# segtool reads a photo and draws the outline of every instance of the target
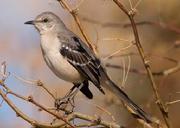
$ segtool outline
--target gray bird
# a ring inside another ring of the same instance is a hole
[[[130,99],[127,94],[116,85],[109,77],[106,72],[106,71],[102,65],[100,60],[88,46],[75,34],[67,28],[60,18],[51,12],[45,12],[37,16],[35,20],[26,22],[25,24],[33,24],[40,34],[41,40],[41,44],[40,44],[43,56],[45,61],[50,69],[60,78],[66,81],[73,83],[75,87],[79,87],[80,85],[84,85],[79,90],[90,99],[94,97],[89,89],[89,81],[93,83],[104,95],[105,93],[102,87],[103,87],[111,91],[118,99],[123,101],[134,113],[133,115],[151,124],[151,117],[147,114]]]

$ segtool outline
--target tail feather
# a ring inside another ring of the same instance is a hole
[[[108,80],[103,81],[103,84],[102,85],[109,90],[119,98],[119,100],[123,100],[121,101],[126,102],[124,103],[134,111],[132,112],[136,112],[135,113],[131,113],[137,118],[138,118],[142,119],[148,123],[152,123],[152,121],[151,116],[146,113],[138,106],[129,98],[127,94],[116,85],[113,81],[108,78]]]

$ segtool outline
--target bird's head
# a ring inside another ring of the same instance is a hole
[[[64,24],[60,18],[58,16],[51,12],[44,12],[42,13],[35,18],[35,20],[33,20],[25,22],[25,24],[27,24],[34,25],[35,27],[41,34],[52,31],[55,32],[61,31],[62,30],[66,28]]]

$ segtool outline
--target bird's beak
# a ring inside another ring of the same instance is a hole
[[[33,24],[36,22],[33,21],[28,21],[23,24],[35,25]]]

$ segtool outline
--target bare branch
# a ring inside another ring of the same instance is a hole
[[[31,124],[33,126],[40,128],[58,128],[60,125],[55,124],[57,125],[50,125],[46,123],[40,123],[37,121],[32,119],[25,114],[19,109],[14,105],[14,103],[7,98],[6,94],[4,94],[0,89],[0,94],[4,101],[15,111],[17,116],[22,118],[24,120]]]
[[[108,127],[108,126],[112,128],[119,128],[121,127],[117,124],[111,122],[100,120],[99,122],[99,118],[97,119],[96,117],[90,116],[84,114],[78,113],[75,112],[70,114],[69,117],[65,118],[59,114],[60,113],[55,110],[57,109],[52,108],[50,110],[49,108],[44,106],[40,104],[36,101],[34,100],[32,96],[25,97],[14,92],[4,83],[6,79],[4,81],[0,80],[0,86],[2,86],[5,90],[5,94],[0,88],[0,95],[3,99],[13,110],[17,115],[19,117],[20,117],[29,123],[36,128],[57,128],[64,127],[68,125],[72,128],[76,127],[69,122],[75,119],[76,118],[87,121],[89,121],[91,125],[87,125],[90,126],[99,126],[97,125]],[[37,107],[42,111],[42,110],[59,119],[65,122],[66,123],[47,124],[49,123],[41,123],[38,121],[31,118],[20,110],[7,96],[9,94],[10,94],[27,102],[29,102],[33,104],[33,105]],[[70,113],[68,110],[64,109],[60,109],[60,110],[65,112],[66,113]],[[42,82],[36,85],[38,85],[38,87],[43,87]],[[51,95],[48,91],[46,92],[50,95]],[[83,125],[79,125],[79,127],[82,126],[83,128]],[[54,110],[56,111],[54,113],[52,110]],[[84,126],[86,125],[88,124],[84,124]],[[24,82],[24,81],[25,80],[21,81]],[[103,110],[105,111],[104,108]],[[101,109],[102,111],[102,108]]]
[[[149,66],[148,61],[146,57],[145,58],[144,50],[140,42],[140,41],[137,29],[136,24],[134,20],[135,12],[132,11],[134,10],[129,11],[125,8],[123,4],[118,0],[113,0],[116,5],[127,15],[131,23],[131,24],[133,31],[136,44],[136,46],[137,48],[144,65],[144,67],[145,67],[149,78],[154,92],[157,103],[160,110],[162,114],[166,124],[168,128],[170,128],[170,123],[168,117],[168,112],[159,95],[157,87],[155,82],[153,76],[150,65]]]

